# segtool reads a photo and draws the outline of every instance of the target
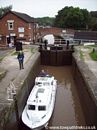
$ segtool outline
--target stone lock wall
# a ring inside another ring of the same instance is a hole
[[[77,85],[77,88],[78,92],[81,102],[81,103],[83,110],[86,122],[87,125],[90,126],[95,126],[97,129],[97,80],[93,73],[89,70],[88,66],[81,60],[77,57],[77,54],[73,54],[72,64],[73,72],[73,76],[75,81]]]
[[[20,121],[22,113],[23,110],[25,105],[30,92],[34,85],[34,81],[36,76],[39,74],[40,70],[40,54],[38,51],[35,55],[34,53],[34,57],[30,58],[30,59],[27,64],[27,67],[25,67],[25,73],[22,73],[21,71],[20,75],[18,75],[14,81],[14,85],[19,87],[18,88],[17,93],[15,99],[14,98],[13,102],[8,103],[7,101],[7,104],[4,110],[2,110],[2,118],[0,118],[1,119],[2,119],[0,123],[0,130],[13,130],[15,125],[16,126],[18,127],[19,123],[18,121]]]

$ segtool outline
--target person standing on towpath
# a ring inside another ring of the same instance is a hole
[[[23,51],[20,51],[18,54],[17,58],[18,58],[20,70],[23,69],[24,69],[24,64],[23,66],[24,59],[24,55]]]

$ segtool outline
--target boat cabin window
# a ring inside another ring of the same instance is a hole
[[[45,111],[46,110],[46,106],[38,106],[38,110],[41,111]]]
[[[28,105],[28,110],[35,110],[35,105]]]

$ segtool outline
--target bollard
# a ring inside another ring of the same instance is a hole
[[[69,40],[67,40],[67,44],[66,49],[69,49]]]
[[[95,48],[93,48],[92,52],[94,53],[95,52]]]
[[[46,39],[44,42],[44,47],[46,51],[47,49],[47,45],[48,43]]]

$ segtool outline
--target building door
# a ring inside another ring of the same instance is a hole
[[[12,45],[15,45],[16,40],[16,36],[10,36],[8,37],[7,38],[7,44],[8,46],[11,42]]]
[[[10,37],[7,37],[7,45],[9,45],[10,41]]]

